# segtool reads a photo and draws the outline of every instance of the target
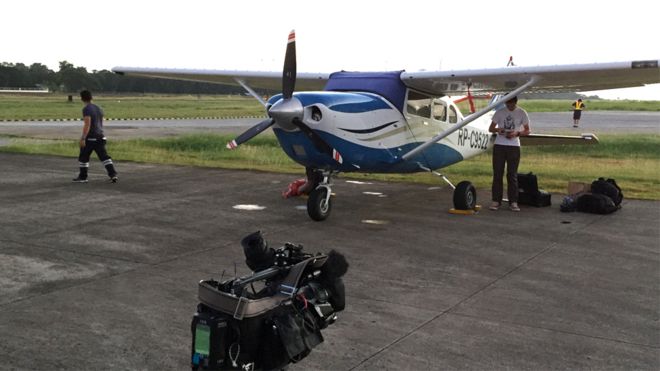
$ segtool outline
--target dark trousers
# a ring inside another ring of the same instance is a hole
[[[108,176],[112,177],[117,175],[112,160],[105,147],[106,140],[99,138],[88,138],[85,143],[85,147],[80,148],[80,153],[78,158],[80,169],[80,173],[79,177],[83,179],[87,179],[87,171],[89,167],[89,162],[92,152],[96,152],[99,159],[103,164],[106,169]]]
[[[509,202],[518,202],[518,188],[517,175],[520,158],[520,147],[516,146],[495,145],[493,149],[492,163],[493,167],[492,200],[496,202],[501,202],[503,198],[503,177],[506,164],[507,186],[507,194]]]

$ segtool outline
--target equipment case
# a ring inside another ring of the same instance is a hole
[[[517,174],[519,192],[518,199],[519,204],[540,207],[551,206],[551,194],[543,190],[539,190],[537,176],[530,172],[526,174]]]

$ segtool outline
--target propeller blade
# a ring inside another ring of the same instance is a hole
[[[274,124],[274,120],[270,118],[262,121],[249,129],[240,135],[235,139],[227,143],[226,147],[229,149],[235,149],[239,145],[245,142],[254,137]]]
[[[295,125],[306,135],[317,149],[321,152],[331,155],[335,161],[339,163],[343,163],[343,158],[339,152],[331,146],[324,140],[315,132],[308,126],[298,119],[291,120],[294,125]]]
[[[296,59],[295,36],[295,30],[292,30],[289,35],[288,39],[283,70],[282,84],[282,88],[283,98],[287,99],[291,98],[295,88],[296,74]]]

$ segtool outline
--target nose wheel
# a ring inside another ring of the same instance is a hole
[[[316,221],[323,221],[329,217],[332,207],[331,188],[326,185],[320,185],[310,193],[307,202],[307,211],[310,218]]]
[[[307,169],[308,182],[316,186],[309,194],[307,202],[307,211],[310,218],[315,221],[322,221],[328,218],[332,208],[332,204],[330,176],[331,173],[325,171],[313,169]]]

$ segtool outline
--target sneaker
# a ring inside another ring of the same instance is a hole
[[[578,128],[578,125],[573,125],[573,128]]]
[[[74,182],[81,183],[86,183],[89,181],[85,178],[77,177],[71,180]]]
[[[501,203],[499,202],[493,202],[489,208],[490,210],[497,211],[501,205]]]
[[[521,211],[517,203],[518,202],[512,202],[509,207],[511,211],[518,212],[520,212]]]
[[[109,181],[113,183],[117,183],[118,179],[118,178],[115,174],[115,176],[110,177]]]

